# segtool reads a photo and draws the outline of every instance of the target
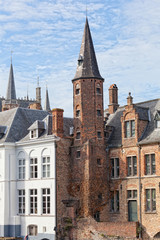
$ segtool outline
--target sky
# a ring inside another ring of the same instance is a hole
[[[51,108],[63,108],[65,117],[72,117],[73,105],[72,81],[76,71],[77,61],[80,49],[86,16],[86,4],[87,6],[87,14],[98,63],[99,68],[101,75],[105,80],[104,85],[104,108],[108,107],[108,89],[111,84],[117,84],[119,91],[119,105],[125,105],[129,91],[132,94],[134,103],[160,98],[160,0],[66,0],[0,0],[0,96],[5,96],[7,87],[11,57],[11,51],[13,51],[12,58],[17,97],[24,98],[27,94],[28,89],[29,98],[35,98],[35,91],[37,84],[37,79],[39,76],[39,82],[42,89],[42,108],[44,105],[46,85],[48,86],[49,95]]]

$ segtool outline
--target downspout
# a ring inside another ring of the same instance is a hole
[[[141,148],[139,144],[138,146],[138,162],[139,166],[138,170],[139,168],[138,174],[139,188],[139,224],[140,230],[139,235],[139,239],[141,239],[142,235],[142,227],[141,229],[142,225],[142,211],[141,207],[142,209],[141,202]]]
[[[55,225],[54,229],[55,233],[55,240],[57,239],[57,165],[56,156],[56,152],[57,146],[56,141],[54,141],[54,145],[55,153],[54,151],[55,163]]]

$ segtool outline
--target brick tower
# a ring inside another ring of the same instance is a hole
[[[86,20],[82,42],[78,62],[77,70],[74,79],[72,80],[73,84],[73,100],[74,122],[74,142],[71,153],[72,154],[71,181],[70,188],[72,196],[73,196],[79,199],[79,213],[83,216],[93,215],[98,221],[100,217],[101,206],[104,205],[106,189],[106,155],[104,141],[104,129],[103,106],[103,84],[104,80],[100,75],[98,67],[90,30],[87,17]]]

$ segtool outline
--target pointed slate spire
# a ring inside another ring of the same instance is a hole
[[[46,94],[45,103],[44,110],[47,111],[51,111],[50,106],[49,97],[48,93],[48,89],[46,86]]]
[[[84,31],[81,47],[79,56],[78,60],[78,64],[76,74],[73,80],[81,78],[98,78],[103,79],[100,74],[99,71],[95,53],[91,35],[87,17],[86,16],[86,21]]]
[[[14,79],[13,68],[12,63],[11,61],[10,70],[8,84],[6,96],[6,100],[9,100],[16,99],[16,95],[15,86]]]

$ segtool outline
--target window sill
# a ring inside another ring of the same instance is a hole
[[[148,174],[143,176],[146,178],[149,177],[156,177],[158,175],[154,174]]]
[[[111,180],[119,180],[121,178],[119,177],[111,177]]]
[[[145,214],[157,214],[157,211],[147,211],[149,212],[145,211]]]
[[[114,211],[110,211],[110,214],[120,214],[120,212],[119,211],[115,212]]]

